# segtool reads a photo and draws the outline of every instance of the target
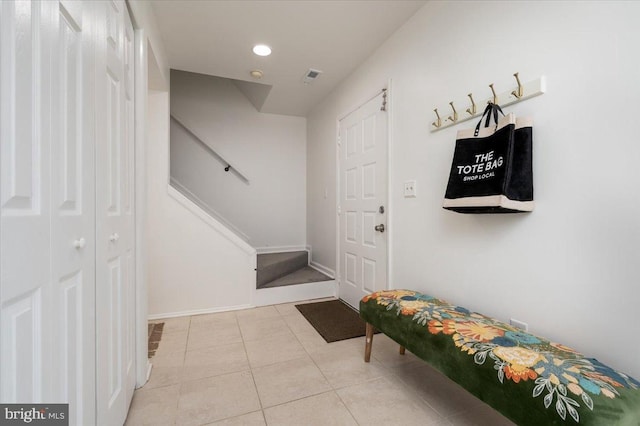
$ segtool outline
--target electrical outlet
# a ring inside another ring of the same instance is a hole
[[[404,197],[407,198],[415,198],[416,196],[416,183],[415,179],[410,181],[405,181],[404,186]]]
[[[510,321],[510,325],[512,325],[512,326],[525,331],[528,331],[528,324],[524,322],[520,321],[516,319],[511,318]]]

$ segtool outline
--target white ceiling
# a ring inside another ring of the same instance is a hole
[[[265,73],[260,83],[272,86],[260,110],[269,113],[304,116],[327,95],[427,1],[381,0],[254,1],[225,1],[155,0],[153,4],[171,68],[239,80],[258,82],[248,75],[252,69],[261,69]],[[252,46],[261,43],[271,46],[273,53],[268,57],[258,57],[252,53]],[[309,86],[301,81],[309,67],[323,71],[319,78]],[[250,98],[254,85],[246,85],[243,91]],[[262,86],[253,97],[264,97],[266,89]]]

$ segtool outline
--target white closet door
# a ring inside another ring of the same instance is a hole
[[[0,272],[0,400],[5,403],[20,402],[42,402],[50,396],[51,377],[45,373],[52,367],[49,356],[52,352],[55,336],[50,336],[49,322],[52,297],[51,275],[50,176],[50,106],[49,102],[48,49],[52,32],[47,2],[13,1],[0,1],[0,209],[1,219]]]
[[[109,424],[122,425],[134,387],[134,365],[133,134],[133,30],[123,1],[112,2],[2,0],[0,8],[0,402],[68,402],[71,425]]]
[[[89,79],[92,74],[91,39],[85,30],[86,18],[83,3],[66,1],[1,1],[0,6],[0,93],[2,109],[0,113],[1,203],[0,252],[2,276],[0,287],[0,383],[0,400],[4,402],[61,402],[70,404],[70,425],[93,424],[95,417],[95,341],[94,302],[95,272],[94,231],[95,227],[94,144],[91,119],[93,113]]]
[[[54,377],[53,395],[49,401],[69,403],[70,425],[86,425],[95,423],[95,190],[93,112],[93,62],[90,32],[91,15],[86,2],[64,0],[54,2],[53,21],[57,32],[51,62],[52,87],[51,144],[52,169],[51,184],[51,213],[53,292],[53,310],[52,323],[59,348],[50,353],[56,367],[51,373]]]
[[[98,33],[96,67],[96,94],[98,101],[96,119],[96,259],[97,417],[99,425],[119,425],[124,422],[135,383],[133,363],[134,357],[134,247],[133,202],[133,33],[124,1],[106,1],[99,4],[103,12],[97,15],[107,23],[103,30]]]

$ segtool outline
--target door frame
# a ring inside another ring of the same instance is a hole
[[[387,134],[387,198],[386,202],[387,210],[385,213],[387,217],[387,229],[384,230],[387,234],[386,259],[387,272],[386,281],[387,279],[386,288],[390,288],[392,273],[392,251],[394,226],[389,226],[393,221],[394,206],[392,201],[394,192],[393,187],[392,167],[393,163],[392,150],[393,144],[392,140],[393,130],[392,110],[393,112],[392,80],[390,77],[382,89],[371,90],[372,95],[365,98],[341,114],[336,119],[336,133],[335,137],[336,157],[336,168],[335,172],[336,182],[336,193],[334,209],[335,213],[335,222],[334,222],[336,237],[335,250],[335,267],[336,296],[340,299],[340,286],[343,278],[342,275],[340,259],[341,242],[340,229],[340,214],[338,209],[340,205],[340,193],[341,189],[340,168],[341,163],[340,158],[340,122],[352,113],[379,95],[386,89]]]
[[[135,302],[135,366],[136,388],[142,387],[147,381],[151,372],[151,365],[148,359],[148,332],[147,328],[148,302],[147,280],[145,264],[146,254],[145,234],[146,208],[146,140],[148,77],[147,63],[148,59],[148,43],[145,30],[136,25],[135,17],[127,2],[127,8],[132,20],[134,31],[134,115],[135,119],[134,130],[134,212],[135,270]]]

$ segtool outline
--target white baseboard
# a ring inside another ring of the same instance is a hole
[[[203,309],[165,313],[148,315],[148,320],[153,320],[169,318],[188,316],[203,314],[222,312],[252,308],[253,306],[249,304],[239,305],[224,307],[220,307]]]
[[[256,306],[262,306],[302,301],[307,300],[331,297],[336,297],[336,290],[335,281],[326,281],[278,287],[270,288],[265,288],[256,290],[254,298],[254,302]]]
[[[309,265],[309,266],[318,271],[335,279],[335,271],[325,266],[313,261],[311,261]]]
[[[309,251],[306,246],[274,246],[262,247],[256,248],[257,254],[264,254],[275,253],[288,252],[305,251]]]

